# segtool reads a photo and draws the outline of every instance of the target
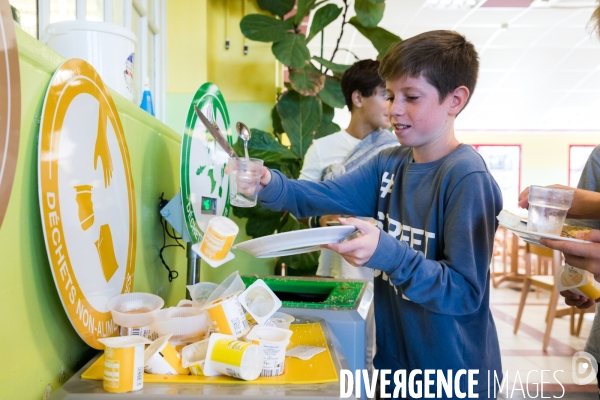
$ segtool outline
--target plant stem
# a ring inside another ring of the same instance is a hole
[[[347,24],[346,18],[347,12],[349,7],[348,0],[342,0],[344,4],[344,11],[342,17],[342,23],[339,37],[338,38],[333,53],[331,57],[330,62],[333,62],[333,60],[338,50],[341,39],[343,35],[344,29],[345,24]],[[325,73],[328,72],[326,68]]]

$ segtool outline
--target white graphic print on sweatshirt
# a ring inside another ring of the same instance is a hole
[[[435,239],[435,233],[426,231],[423,229],[415,228],[407,225],[403,225],[400,221],[396,221],[388,215],[378,210],[377,220],[377,227],[383,229],[387,220],[387,233],[396,239],[407,242],[411,248],[417,251],[421,251],[426,257],[429,249],[429,241]],[[392,173],[390,179],[386,178],[391,174],[384,172],[382,176],[382,184],[380,188],[381,194],[381,198],[385,198],[388,194],[392,193],[393,182],[395,177]],[[382,280],[387,281],[393,288],[397,295],[398,293],[397,287],[391,281],[386,273],[379,270],[374,270],[374,277],[382,276]],[[403,294],[402,296],[407,300],[410,300]]]

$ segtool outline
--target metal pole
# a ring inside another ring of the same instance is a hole
[[[200,281],[200,263],[201,259],[192,249],[192,243],[188,242],[186,250],[187,256],[187,285],[194,285]],[[188,291],[186,291],[186,295],[187,299],[191,299],[190,295]]]

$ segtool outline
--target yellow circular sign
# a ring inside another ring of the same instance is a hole
[[[8,206],[17,163],[20,128],[20,76],[18,55],[16,38],[10,5],[3,1],[0,5],[0,225],[1,227]]]
[[[107,300],[115,295],[131,291],[133,285],[136,235],[136,216],[133,184],[128,151],[121,122],[116,108],[108,90],[93,67],[83,60],[72,59],[65,62],[54,74],[46,95],[40,129],[39,152],[39,199],[47,251],[57,289],[70,321],[83,340],[90,346],[100,349],[105,347],[96,339],[117,334],[118,328],[106,307]]]

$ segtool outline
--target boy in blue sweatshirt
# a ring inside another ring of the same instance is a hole
[[[342,223],[356,226],[363,234],[359,238],[326,247],[337,252],[353,265],[374,269],[376,337],[377,350],[374,363],[376,369],[394,371],[404,370],[422,385],[419,396],[417,383],[398,391],[399,396],[449,398],[471,392],[481,398],[494,398],[494,376],[502,380],[500,352],[495,325],[489,307],[490,283],[489,268],[497,222],[495,218],[502,208],[501,191],[480,155],[470,146],[459,143],[454,134],[454,119],[464,109],[475,87],[478,71],[478,56],[474,46],[458,33],[450,31],[430,31],[394,45],[382,60],[379,73],[386,82],[390,119],[394,132],[402,146],[382,151],[361,168],[331,181],[318,183],[288,180],[279,171],[263,169],[259,199],[263,206],[273,210],[288,210],[298,217],[329,214],[345,214],[374,217],[379,222],[377,227],[355,218],[339,219]],[[448,392],[438,379],[441,374],[451,381],[452,390]],[[468,370],[479,370],[472,375],[469,385]],[[426,370],[434,370],[434,375],[427,375]],[[455,388],[455,377],[460,383]]]

